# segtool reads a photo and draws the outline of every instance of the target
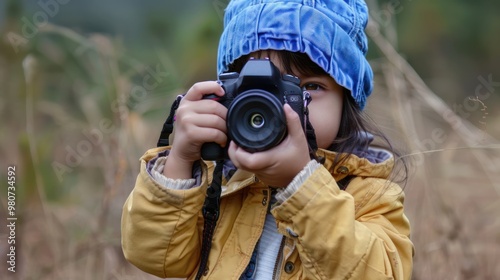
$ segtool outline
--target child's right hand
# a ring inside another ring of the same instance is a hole
[[[226,122],[227,108],[218,102],[207,99],[202,99],[205,95],[214,94],[221,97],[225,94],[223,88],[216,81],[208,81],[194,84],[187,92],[181,101],[177,110],[174,128],[175,137],[174,142],[164,169],[164,175],[169,178],[176,179],[187,179],[192,178],[192,167],[193,163],[201,158],[200,151],[203,143],[214,142],[224,147],[227,141],[226,131]]]

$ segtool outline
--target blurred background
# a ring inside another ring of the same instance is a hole
[[[195,81],[216,79],[216,54],[226,0],[201,1],[115,0],[104,1],[48,0],[33,1],[5,0],[0,2],[0,148],[1,167],[0,221],[0,271],[1,279],[158,279],[144,273],[127,263],[122,256],[120,241],[120,221],[122,205],[133,187],[139,168],[139,158],[147,149],[155,146],[163,122],[173,98],[188,89]],[[499,279],[500,213],[500,117],[498,111],[500,107],[500,35],[500,1],[368,0],[372,18],[367,30],[370,40],[369,58],[375,73],[375,91],[366,111],[393,140],[401,144],[404,159],[411,163],[411,178],[405,187],[407,213],[412,225],[412,238],[416,248],[413,279]],[[9,222],[8,169],[15,165],[16,273],[9,272]]]

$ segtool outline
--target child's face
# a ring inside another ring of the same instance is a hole
[[[331,76],[327,75],[321,76],[307,77],[299,75],[302,89],[307,91],[311,94],[312,100],[309,106],[309,115],[310,121],[315,131],[317,142],[319,148],[327,149],[332,143],[336,137],[338,132],[341,120],[343,99],[343,88],[337,84]]]
[[[292,65],[293,73],[287,73],[298,76],[301,82],[300,86],[311,94],[312,100],[309,106],[309,119],[315,131],[317,140],[318,147],[324,149],[328,148],[336,137],[339,129],[342,114],[343,94],[343,88],[335,82],[335,81],[330,75],[312,76],[305,76],[300,74],[300,71],[296,71],[295,66]],[[264,55],[262,52],[253,57],[262,57],[267,56],[284,74],[284,69],[276,55],[276,51],[266,51]]]

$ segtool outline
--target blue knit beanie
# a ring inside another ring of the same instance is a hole
[[[367,39],[364,32],[368,19],[368,9],[366,3],[362,0],[232,0],[226,8],[224,20],[224,30],[221,36],[218,51],[218,74],[228,71],[228,66],[241,56],[260,50],[283,50],[306,53],[311,59],[333,77],[337,83],[350,91],[354,99],[362,110],[365,106],[367,97],[371,94],[372,88],[373,74],[365,55],[367,51]]]

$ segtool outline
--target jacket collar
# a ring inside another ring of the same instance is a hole
[[[371,177],[387,179],[389,176],[394,166],[394,157],[388,151],[372,147],[369,147],[362,151],[356,151],[356,154],[339,154],[330,150],[319,149],[316,153],[318,157],[324,158],[323,165],[332,175],[337,182],[348,176],[367,177]],[[260,182],[253,173],[237,169],[222,188],[223,196],[228,195],[236,191],[251,185],[257,188],[268,188],[264,184]],[[335,166],[334,163],[336,158],[343,159],[342,163]],[[365,157],[360,157],[360,155],[365,155]]]
[[[317,153],[318,156],[325,158],[324,166],[334,177],[338,181],[348,176],[370,177],[383,178],[388,178],[394,166],[394,157],[389,151],[371,146],[369,145],[373,142],[374,137],[371,133],[365,132],[360,132],[358,135],[359,143],[358,148],[354,150],[352,154],[338,154],[334,152],[320,149]],[[334,165],[336,159],[340,160],[340,164]]]
[[[368,157],[360,157],[355,154],[340,154],[330,151],[321,149],[317,151],[317,155],[325,159],[323,166],[332,174],[336,181],[338,181],[348,176],[350,176],[384,178],[388,178],[394,166],[394,158],[388,151],[371,147],[366,150]],[[334,165],[335,159],[338,158],[341,160],[341,164]]]

